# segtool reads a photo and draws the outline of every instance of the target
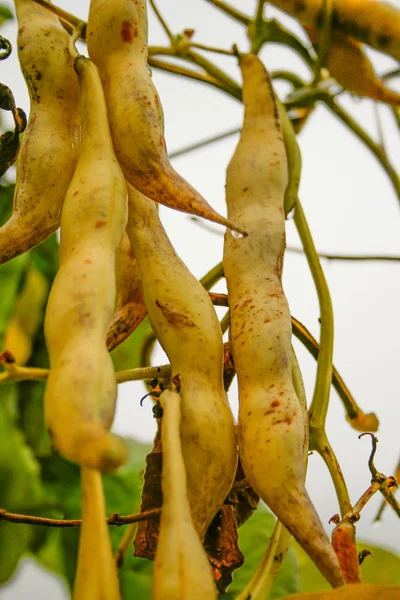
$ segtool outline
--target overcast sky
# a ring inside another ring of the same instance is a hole
[[[356,254],[400,254],[399,230],[400,220],[399,203],[386,176],[367,149],[324,108],[319,105],[299,137],[303,158],[303,171],[300,195],[318,250],[331,253]],[[375,411],[381,422],[376,463],[378,469],[388,475],[392,474],[400,454],[399,431],[400,410],[399,359],[400,354],[399,321],[400,292],[399,277],[400,264],[393,263],[322,262],[331,291],[335,316],[335,365],[365,412]],[[242,119],[242,105],[221,93],[197,83],[154,71],[153,78],[164,108],[168,149],[172,151],[196,141],[239,126]],[[226,48],[236,42],[241,50],[249,48],[244,29],[203,0],[159,0],[159,6],[175,33],[191,27],[196,30],[196,41]],[[177,251],[195,275],[201,277],[222,258],[223,228],[212,225],[215,235],[205,230],[184,215],[162,207],[161,216]],[[237,136],[172,161],[175,168],[191,182],[221,214],[226,214],[224,198],[225,171],[238,140]],[[327,432],[341,465],[354,503],[370,483],[367,461],[370,451],[369,438],[358,439],[358,434],[345,421],[343,407],[333,390]],[[305,257],[287,253],[284,272],[284,286],[293,315],[299,319],[318,337],[318,302]],[[121,385],[115,427],[116,432],[150,441],[155,433],[151,409],[140,408],[139,401],[144,392],[141,382]],[[27,560],[11,584],[0,593],[0,599],[45,598],[63,600],[66,596],[61,586],[48,574],[40,575]],[[367,506],[357,527],[359,538],[400,551],[399,521],[388,507],[378,529],[371,524],[381,498],[375,498]],[[309,463],[308,489],[329,532],[328,520],[338,509],[332,485],[320,457],[313,455]],[[1,80],[13,90],[17,104],[28,111],[29,101],[14,51],[9,59],[1,63]],[[274,46],[263,50],[261,55],[268,69],[290,69],[307,78],[307,68],[291,51]],[[373,136],[377,136],[376,105],[369,101],[353,100],[345,93],[339,101]],[[400,135],[388,108],[378,106],[388,153],[396,169],[400,170]],[[295,341],[308,392],[311,398],[315,374],[315,360]],[[58,5],[86,20],[89,0],[59,0]],[[150,44],[167,44],[166,38],[150,11]],[[239,82],[239,70],[233,58],[210,56]],[[382,73],[396,65],[393,60],[377,53],[371,53],[378,72]],[[299,33],[293,20],[268,6],[268,13]],[[300,246],[293,222],[287,221],[287,241],[290,246]],[[0,32],[15,44],[16,26],[10,23]],[[254,11],[255,0],[230,2],[243,10]],[[237,410],[237,388],[233,384],[230,398],[233,409]],[[154,353],[154,364],[166,363],[162,351]],[[286,88],[277,88],[283,98]],[[222,282],[215,291],[225,291]]]

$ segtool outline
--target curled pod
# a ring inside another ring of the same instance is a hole
[[[113,317],[107,333],[107,346],[109,351],[111,351],[122,343],[136,329],[146,316],[147,312],[144,302],[142,287],[138,265],[128,238],[127,234],[125,233],[118,248],[116,255],[116,274],[117,296],[117,303]]]
[[[127,231],[139,265],[145,301],[150,321],[159,341],[169,358],[172,369],[172,379],[179,375],[182,406],[181,439],[188,480],[188,494],[194,523],[202,540],[210,523],[228,494],[236,473],[237,451],[235,425],[223,386],[223,344],[221,330],[214,308],[207,292],[177,255],[162,225],[153,202],[128,185],[128,195],[129,209]]]
[[[378,101],[384,102],[396,107],[400,106],[400,94],[389,88],[385,84],[377,75],[371,62],[365,52],[361,43],[343,33],[344,32],[334,30],[331,34],[329,44],[329,49],[326,64],[327,68],[331,74],[343,88],[353,94],[368,97]],[[305,28],[313,44],[318,46],[320,36],[318,31],[314,28],[305,26]]]
[[[45,333],[51,368],[45,392],[45,417],[56,448],[66,458],[93,469],[106,470],[115,468],[124,462],[126,455],[123,441],[108,432],[113,420],[117,390],[116,377],[106,343],[107,332],[113,315],[115,296],[115,254],[126,227],[127,203],[125,180],[114,154],[107,119],[107,112],[98,71],[93,62],[82,56],[75,59],[75,67],[81,87],[82,137],[77,167],[67,193],[62,213],[60,267],[51,290],[45,317]]]
[[[400,61],[400,9],[392,3],[381,0],[334,0],[332,10],[331,22],[333,32],[340,31],[382,52],[390,55]],[[321,29],[323,24],[325,7],[324,0],[305,0],[300,2],[296,0],[272,0],[272,4],[308,25]]]
[[[100,472],[82,467],[81,472],[82,496],[82,525],[80,531],[80,535],[77,567],[73,591],[73,600],[120,600],[119,581],[106,519],[106,513],[104,495]]]
[[[159,536],[155,559],[152,593],[152,600],[212,600],[218,598],[208,558],[193,522],[187,492],[187,478],[180,437],[181,399],[179,393],[166,389],[159,398],[163,409],[162,428],[162,484],[163,500]]]
[[[178,210],[200,216],[235,229],[235,225],[214,211],[202,196],[174,170],[169,161],[164,136],[164,121],[161,103],[150,75],[147,63],[148,51],[147,13],[146,0],[115,0],[111,3],[107,0],[91,0],[86,39],[90,56],[99,68],[107,102],[110,124],[116,155],[129,182],[144,194],[155,201]]]
[[[31,0],[15,0],[15,4],[18,23],[18,54],[22,72],[28,87],[31,105],[28,125],[24,135],[17,163],[16,184],[12,217],[0,228],[0,264],[21,254],[40,243],[53,233],[59,226],[62,204],[76,165],[80,121],[79,104],[79,87],[72,60],[67,50],[69,38],[57,17]]]
[[[227,169],[226,199],[229,214],[249,231],[248,237],[238,239],[226,231],[224,249],[224,265],[231,316],[231,342],[239,389],[239,411],[238,434],[239,452],[244,472],[255,490],[310,555],[323,574],[334,587],[344,583],[336,556],[304,486],[305,468],[303,456],[305,432],[304,414],[294,388],[291,371],[291,318],[281,279],[285,246],[284,196],[288,181],[288,168],[278,109],[269,77],[261,61],[254,55],[241,55],[240,62],[243,79],[243,95],[245,114],[240,140]]]
[[[355,583],[361,583],[361,574],[357,548],[356,545],[356,530],[354,524],[346,518],[336,525],[332,532],[332,545],[337,555],[342,572],[344,580],[346,584]]]

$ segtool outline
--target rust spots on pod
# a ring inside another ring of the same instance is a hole
[[[97,229],[105,226],[106,224],[107,226],[107,221],[104,221],[100,220],[95,223],[95,228]]]
[[[138,34],[137,28],[135,28],[131,22],[127,21],[123,21],[121,25],[121,38],[123,42],[128,43],[132,43],[135,38]]]

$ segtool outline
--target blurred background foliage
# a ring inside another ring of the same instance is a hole
[[[44,381],[15,382],[0,385],[0,507],[10,512],[62,519],[80,519],[81,505],[79,468],[53,453],[49,435],[44,425],[43,410]],[[39,246],[7,263],[0,266],[0,349],[10,351],[20,365],[49,368],[43,330],[44,313],[49,291],[58,268],[59,258],[59,243],[56,233]],[[12,577],[22,557],[33,556],[39,565],[61,577],[72,587],[77,557],[79,528],[56,528],[13,523],[0,520],[0,592]],[[127,463],[118,473],[103,475],[108,514],[130,514],[139,510],[145,458],[152,446],[128,438],[129,458]],[[275,523],[274,516],[261,506],[239,530],[239,546],[245,557],[244,565],[235,572],[234,579],[225,597],[232,600],[247,584],[261,559]],[[291,593],[329,589],[328,585],[310,560],[297,544],[293,544],[281,569],[269,599],[281,597]],[[400,584],[400,559],[389,551],[360,542],[359,548],[371,550],[373,557],[367,558],[362,568],[364,583]],[[146,559],[135,558],[129,550],[120,572],[122,598],[129,599],[134,588],[136,599],[150,599],[152,562]],[[147,318],[134,333],[112,353],[116,371],[140,366],[141,343],[150,329]],[[15,184],[9,182],[13,175],[9,172],[0,187],[0,227],[11,215]],[[124,533],[124,527],[112,526],[111,531],[113,546],[117,548]],[[0,25],[14,17],[8,8],[0,5]],[[1,133],[5,130],[0,116]]]

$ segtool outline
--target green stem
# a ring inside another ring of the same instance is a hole
[[[369,149],[370,149],[387,174],[391,182],[397,196],[400,202],[400,179],[396,171],[387,158],[384,151],[382,149],[349,114],[338,105],[333,98],[327,96],[321,99],[325,104]]]
[[[315,449],[313,445],[313,436],[314,432],[324,431],[329,400],[332,375],[333,340],[334,336],[333,327],[333,310],[329,290],[315,247],[308,224],[301,205],[298,199],[295,208],[294,221],[304,249],[317,292],[320,309],[321,325],[318,362],[314,392],[309,412],[310,416],[310,443],[311,449]]]
[[[275,582],[277,574],[288,549],[291,535],[279,520],[275,526],[274,530],[264,554],[252,578],[235,600],[265,600],[268,596]]]
[[[225,14],[247,26],[250,22],[250,18],[245,15],[222,0],[205,0],[209,3],[223,11]]]
[[[207,73],[224,84],[226,88],[230,89],[236,94],[240,94],[241,98],[241,88],[239,84],[226,74],[223,70],[218,67],[213,63],[198,53],[190,50],[181,57],[190,61],[203,69]]]
[[[207,291],[211,289],[223,278],[224,274],[224,270],[222,261],[214,267],[205,275],[200,279],[200,282]]]
[[[169,158],[173,159],[207,146],[213,143],[223,140],[236,134],[240,133],[241,129],[240,127],[222,133],[217,135],[200,141],[175,151],[169,152]]]
[[[330,444],[325,431],[321,430],[312,432],[310,429],[310,441],[312,435],[313,445],[313,449],[319,453],[323,459],[328,469],[334,485],[339,504],[342,519],[346,514],[352,510],[350,499],[345,480],[337,458]]]
[[[342,401],[344,407],[351,425],[356,425],[363,423],[365,426],[365,430],[372,431],[376,431],[379,425],[379,421],[374,413],[365,414],[360,408],[334,365],[332,365],[332,383]],[[293,333],[302,343],[314,358],[318,361],[319,347],[318,343],[307,328],[299,321],[292,316],[292,327]]]
[[[161,25],[170,41],[171,42],[173,41],[174,37],[167,23],[160,12],[155,2],[155,0],[150,0],[150,3]]]
[[[200,73],[169,63],[156,59],[150,55],[148,61],[149,65],[169,73],[194,80],[204,83],[224,92],[237,100],[241,101],[241,89],[235,91],[227,88],[218,80],[207,75]]]
[[[228,329],[230,325],[230,311],[228,310],[223,317],[220,322],[220,326],[221,328],[222,334],[225,334]]]
[[[321,79],[321,70],[326,65],[329,53],[331,37],[331,25],[333,2],[332,0],[323,0],[323,23],[320,37],[318,57],[315,67],[314,77],[311,85],[316,86]]]
[[[131,369],[116,372],[117,382],[122,383],[130,381],[144,380],[158,378],[168,378],[171,373],[171,365],[162,365],[164,366],[152,367],[147,367]]]

